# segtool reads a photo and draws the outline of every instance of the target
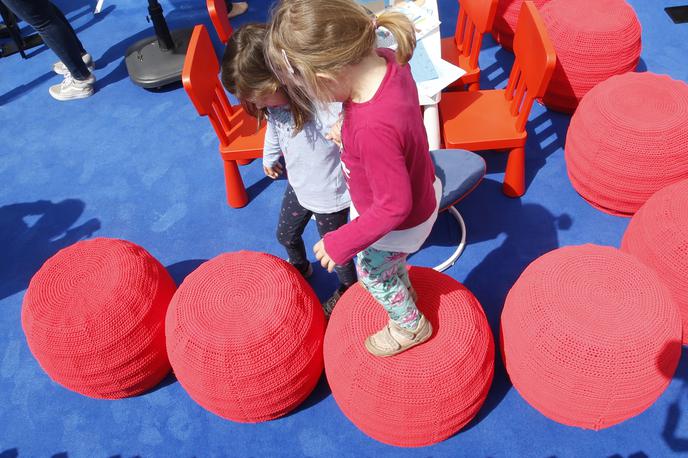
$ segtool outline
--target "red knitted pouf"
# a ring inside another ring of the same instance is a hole
[[[22,325],[31,351],[47,374],[56,382],[69,389],[90,397],[112,399],[139,394],[156,385],[170,370],[165,346],[164,329],[165,313],[176,287],[166,269],[142,247],[123,240],[97,238],[79,242],[58,252],[46,262],[33,277],[24,298],[22,309]]]
[[[528,403],[550,419],[567,425],[596,430],[614,425],[641,413],[655,401],[669,384],[679,361],[681,346],[681,324],[678,309],[655,272],[630,255],[614,248],[594,245],[584,245],[557,249],[542,256],[528,266],[508,293],[501,319],[501,334],[504,363],[513,385]]]
[[[359,285],[350,288],[338,303],[329,322],[325,338],[325,371],[335,400],[343,412],[355,425],[372,438],[391,445],[410,447],[424,446],[439,442],[455,434],[476,415],[487,396],[494,370],[494,343],[490,329],[481,306],[471,292],[450,277],[428,268],[415,267],[410,270],[411,281],[419,295],[419,307],[433,325],[434,333],[430,340],[403,353],[390,357],[376,357],[368,353],[364,345],[365,338],[383,328],[389,317],[381,305]]]
[[[323,370],[322,349],[325,321],[321,306],[312,289],[295,268],[283,260],[268,254],[246,251],[222,254],[204,263],[187,277],[174,295],[166,317],[167,350],[176,377],[191,397],[204,408],[224,418],[240,422],[258,422],[277,418],[289,412],[306,399],[314,388]]]
[[[688,155],[685,150],[688,143],[688,83],[649,73],[629,73],[611,78],[592,89],[583,99],[572,119],[567,133],[565,153],[568,175],[576,191],[592,205],[608,213],[627,216],[635,213],[642,204],[659,189],[688,177]]]
[[[666,285],[679,308],[683,324],[683,343],[688,345],[688,180],[684,180],[658,191],[641,207],[631,220],[622,240],[622,250],[633,255],[657,272],[660,279]]]
[[[513,40],[516,26],[521,6],[524,0],[499,0],[493,28],[491,33],[494,39],[506,49],[512,50],[513,46]],[[539,9],[552,0],[533,0],[534,5]]]
[[[612,76],[636,70],[641,52],[641,25],[632,7],[624,0],[552,0],[541,9],[542,17],[557,54],[557,66],[542,101],[547,107],[568,113],[574,112],[582,97],[596,85]]]

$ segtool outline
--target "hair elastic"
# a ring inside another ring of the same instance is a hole
[[[288,71],[292,76],[293,74],[294,76],[295,72],[288,59],[288,57],[285,50],[283,49],[282,48],[281,53]]]

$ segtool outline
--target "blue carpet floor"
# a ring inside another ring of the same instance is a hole
[[[100,16],[91,15],[93,2],[82,0],[57,1],[96,60],[97,93],[89,99],[68,103],[55,102],[46,91],[61,80],[49,68],[56,58],[47,48],[34,48],[26,61],[17,55],[0,60],[0,457],[208,457],[212,456],[405,457],[665,457],[688,452],[688,357],[684,356],[671,385],[656,403],[641,415],[599,433],[558,425],[531,408],[510,385],[498,356],[494,385],[480,414],[467,428],[445,442],[423,449],[401,449],[383,445],[365,436],[342,415],[323,380],[302,408],[282,419],[256,425],[237,424],[217,417],[195,404],[172,377],[144,396],[115,401],[92,400],[57,386],[42,371],[30,353],[20,326],[21,302],[29,280],[46,259],[60,249],[82,239],[97,236],[124,238],[144,246],[168,268],[178,282],[203,261],[226,251],[249,249],[284,255],[273,235],[285,182],[264,178],[259,162],[241,168],[252,202],[239,211],[226,206],[222,170],[215,136],[207,119],[199,118],[180,86],[152,93],[130,83],[122,57],[127,45],[151,33],[144,1],[107,0]],[[507,199],[500,191],[505,155],[488,153],[488,178],[459,207],[469,225],[468,247],[457,265],[446,272],[469,287],[482,303],[495,334],[505,295],[524,267],[541,254],[561,246],[591,243],[618,246],[629,219],[610,216],[593,209],[577,195],[566,176],[563,147],[570,117],[535,106],[531,118],[527,151],[527,192],[522,199]],[[688,82],[688,25],[672,25],[662,8],[685,1],[631,0],[644,28],[641,69],[669,75]],[[503,86],[514,57],[486,37],[481,62],[484,88]],[[456,229],[443,215],[426,247],[411,259],[414,264],[433,265],[451,252]],[[209,22],[203,1],[170,0],[162,2],[171,28]],[[441,0],[442,36],[453,34],[457,5],[454,0]],[[311,283],[322,298],[334,287],[336,280],[317,268]],[[265,20],[268,0],[251,0],[249,13],[234,22]],[[307,246],[317,241],[313,225],[306,232]]]

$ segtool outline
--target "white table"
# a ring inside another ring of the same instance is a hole
[[[434,31],[423,38],[428,54],[436,64],[439,63],[437,70],[440,77],[437,79],[424,82],[417,84],[420,104],[424,107],[424,124],[426,129],[430,150],[439,149],[441,143],[440,130],[440,123],[438,106],[441,96],[441,91],[466,73],[463,69],[441,59],[441,40],[439,27]],[[433,11],[435,17],[439,19],[439,14],[437,0],[426,0],[423,6]]]

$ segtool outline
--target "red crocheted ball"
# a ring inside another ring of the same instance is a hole
[[[414,267],[410,270],[410,278],[419,296],[419,307],[433,325],[433,336],[425,343],[392,357],[376,357],[368,353],[364,345],[365,338],[383,328],[390,318],[381,305],[359,285],[350,288],[339,301],[329,322],[325,338],[325,372],[335,400],[345,415],[366,434],[379,441],[396,446],[415,447],[433,444],[452,436],[476,415],[487,396],[494,372],[494,344],[491,332],[482,308],[471,292],[450,277],[428,268]]]
[[[565,154],[568,175],[576,191],[592,205],[605,212],[618,215],[632,215],[657,191],[668,185],[688,178],[688,155],[685,148],[688,143],[688,84],[665,76],[648,73],[629,73],[612,77],[594,88],[585,96],[571,120],[566,139]]]
[[[679,361],[681,349],[681,323],[677,307],[655,273],[632,256],[610,247],[584,245],[557,249],[542,256],[528,266],[508,293],[501,319],[501,334],[504,363],[513,385],[528,403],[550,419],[568,425],[597,430],[614,425],[641,413],[655,401],[669,384]]]
[[[524,0],[499,0],[493,28],[491,32],[494,39],[506,49],[511,50],[513,47],[513,40],[516,27],[521,6]],[[551,0],[533,0],[533,2],[538,9],[540,9]]]
[[[166,317],[167,349],[176,377],[191,397],[204,408],[224,418],[240,422],[258,422],[277,418],[289,412],[307,398],[315,386],[323,370],[322,348],[325,322],[321,305],[312,289],[295,268],[283,260],[268,254],[246,251],[222,254],[204,263],[187,277],[174,295]]]
[[[552,0],[541,9],[542,18],[557,54],[557,64],[547,90],[543,98],[543,103],[549,108],[568,113],[573,113],[583,96],[589,92],[594,86],[612,76],[636,70],[641,52],[641,26],[634,10],[625,0]]]
[[[69,389],[90,397],[112,399],[137,395],[156,385],[170,370],[165,346],[164,329],[165,312],[176,287],[166,269],[143,248],[125,240],[97,238],[77,243],[60,251],[47,260],[31,280],[22,305],[22,325],[29,347],[41,366],[54,381]]]
[[[658,273],[659,278],[666,285],[679,308],[683,324],[683,343],[688,345],[688,180],[684,180],[659,190],[641,207],[631,220],[622,240],[621,249],[633,255]]]

